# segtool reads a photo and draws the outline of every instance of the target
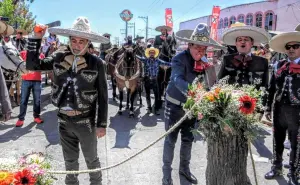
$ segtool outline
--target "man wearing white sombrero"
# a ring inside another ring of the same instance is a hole
[[[273,135],[274,139],[273,152],[273,165],[271,171],[266,174],[264,178],[272,179],[278,176],[282,175],[282,156],[284,148],[284,143],[286,136],[286,131],[288,131],[290,143],[291,143],[290,159],[289,160],[290,168],[288,176],[290,179],[290,185],[298,185],[299,172],[300,162],[299,164],[300,156],[300,144],[299,140],[300,130],[299,124],[300,116],[300,63],[300,31],[294,31],[292,32],[283,33],[273,37],[269,44],[270,46],[275,52],[288,54],[288,59],[277,62],[272,74],[268,90],[268,94],[267,105],[265,111],[266,118],[271,121],[271,107],[274,102],[273,115]]]
[[[38,59],[39,53],[38,53],[45,30],[34,33],[35,37],[29,39],[27,59],[27,70],[54,70],[54,77],[52,93],[52,103],[58,107],[59,127],[60,139],[62,147],[66,170],[79,170],[79,165],[78,161],[79,155],[79,142],[88,168],[91,169],[99,168],[100,164],[97,152],[97,137],[103,137],[106,133],[108,105],[108,93],[106,77],[106,68],[101,59],[87,52],[90,42],[109,43],[109,39],[91,31],[90,21],[84,17],[80,17],[75,20],[72,28],[67,29],[59,28],[49,28],[48,32],[54,34],[69,37],[70,41],[69,47],[63,50],[59,50],[52,55],[42,60]],[[90,173],[90,185],[102,185],[102,176],[100,171],[95,173]],[[80,185],[77,176],[68,174],[64,182],[68,185]],[[97,103],[99,108],[96,109]]]
[[[224,44],[236,47],[238,53],[227,55],[224,56],[222,66],[218,75],[219,80],[220,79],[228,75],[229,75],[229,84],[236,84],[243,85],[245,84],[254,85],[258,88],[263,87],[267,88],[268,84],[268,63],[267,59],[257,56],[251,54],[251,49],[254,45],[258,46],[262,43],[267,43],[271,37],[269,35],[264,29],[252,26],[247,26],[243,23],[237,22],[228,29],[224,31],[222,38]]]
[[[172,66],[171,65],[171,63],[162,61],[162,60],[157,58],[159,54],[159,50],[157,48],[151,47],[152,48],[148,48],[145,50],[145,54],[146,58],[137,55],[137,58],[144,63],[144,84],[146,95],[147,107],[148,107],[147,112],[149,115],[152,111],[155,115],[159,115],[159,91],[157,78],[159,70],[160,65]],[[155,101],[153,107],[151,104],[150,92],[151,88],[153,90]]]
[[[172,60],[172,71],[170,81],[167,87],[166,93],[165,112],[165,126],[166,130],[170,128],[179,120],[184,116],[185,112],[183,106],[187,99],[188,87],[191,84],[196,80],[204,84],[208,89],[215,83],[216,79],[215,69],[214,69],[213,65],[208,63],[205,57],[206,51],[209,46],[222,49],[223,47],[210,37],[208,25],[200,23],[194,30],[181,30],[176,33],[176,38],[181,41],[188,43],[188,48],[175,56]],[[192,145],[194,138],[193,133],[190,131],[194,129],[196,119],[193,118],[184,120],[180,127],[176,129],[165,138],[163,154],[163,185],[173,185],[171,174],[172,170],[171,166],[174,156],[174,150],[179,132],[181,133],[181,139],[180,160],[179,173],[189,181],[194,184],[197,184],[197,179],[190,171],[190,165]]]

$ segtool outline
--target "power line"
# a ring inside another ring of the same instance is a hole
[[[189,11],[188,11],[181,16],[172,22],[175,22],[183,17],[189,13],[194,9],[201,3],[203,3],[203,1],[199,0],[198,2],[189,9]]]
[[[148,10],[146,14],[147,14],[155,7],[155,3],[156,4],[158,4],[159,0],[154,0],[151,5]],[[152,7],[151,7],[153,4],[154,6]]]
[[[294,6],[292,4],[291,9],[292,7],[292,11],[294,15],[294,16],[298,23],[299,23],[299,21],[296,15],[294,10]]]

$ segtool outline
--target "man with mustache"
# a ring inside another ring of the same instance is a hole
[[[211,87],[216,80],[215,70],[212,64],[208,63],[205,57],[207,47],[212,46],[218,48],[222,48],[222,46],[212,39],[211,40],[208,25],[200,23],[194,30],[181,30],[176,33],[176,38],[181,41],[189,43],[187,49],[175,56],[172,60],[172,71],[170,81],[167,87],[166,93],[165,114],[165,127],[167,131],[170,128],[180,120],[184,116],[185,112],[183,106],[187,99],[188,85],[193,83],[196,80],[204,84],[207,88]],[[173,185],[171,174],[172,170],[171,166],[174,156],[174,150],[179,132],[181,133],[181,141],[180,158],[179,173],[189,181],[194,184],[197,184],[197,180],[190,170],[190,165],[192,145],[194,138],[193,134],[190,130],[194,129],[196,119],[193,118],[184,120],[183,123],[165,138],[163,153],[163,185]]]
[[[80,144],[88,169],[100,168],[100,163],[97,152],[97,137],[100,138],[106,135],[108,104],[108,93],[106,77],[106,68],[101,59],[93,55],[88,52],[88,47],[91,42],[109,43],[109,39],[91,31],[90,21],[84,17],[78,17],[74,23],[72,28],[68,29],[58,28],[49,28],[48,32],[63,36],[68,36],[70,40],[69,48],[60,48],[50,56],[42,60],[38,58],[41,40],[46,30],[36,31],[34,38],[29,38],[27,61],[27,70],[53,70],[54,74],[54,80],[52,86],[52,102],[58,109],[60,142],[62,147],[66,170],[79,170],[79,165],[78,161],[79,155],[79,144]],[[101,172],[90,173],[90,185],[102,185],[102,177]],[[65,180],[65,185],[79,185],[78,175],[71,174],[67,174]],[[98,103],[98,109],[96,108]]]
[[[274,102],[273,111],[273,134],[274,138],[273,153],[273,165],[270,172],[265,175],[265,179],[272,179],[278,176],[282,175],[282,156],[284,148],[284,143],[286,136],[286,131],[288,131],[289,138],[291,145],[291,147],[289,163],[290,167],[288,175],[290,179],[289,185],[296,185],[300,184],[298,181],[300,165],[299,159],[300,144],[299,140],[300,132],[299,127],[300,113],[299,109],[300,105],[300,62],[300,32],[297,31],[280,34],[272,38],[270,42],[270,46],[275,52],[287,54],[288,58],[278,62],[274,67],[271,78],[268,90],[267,107],[266,105],[265,114],[267,119],[271,121],[271,107]]]

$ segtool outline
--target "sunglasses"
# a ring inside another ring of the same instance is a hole
[[[105,36],[106,38],[110,38],[110,36]]]
[[[286,50],[290,50],[291,48],[295,49],[299,49],[300,45],[300,44],[296,44],[292,45],[286,45],[285,48]]]
[[[22,35],[22,32],[21,32],[16,33]]]

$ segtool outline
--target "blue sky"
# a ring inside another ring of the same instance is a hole
[[[179,28],[179,22],[211,14],[213,5],[217,5],[223,8],[234,5],[259,1],[257,0],[197,0],[150,0],[146,1],[130,0],[49,0],[36,0],[31,6],[30,9],[36,17],[37,15],[36,22],[44,24],[58,20],[62,22],[62,27],[71,27],[74,20],[79,16],[85,16],[90,20],[91,26],[93,31],[101,33],[101,34],[107,32],[112,34],[112,42],[116,36],[123,40],[124,36],[121,33],[120,29],[125,29],[125,23],[119,16],[120,12],[125,9],[129,9],[132,13],[133,17],[130,23],[136,23],[136,33],[145,37],[145,22],[137,16],[149,16],[149,27],[153,29],[158,26],[165,24],[164,16],[165,12],[165,8],[172,8],[173,13],[174,29],[176,32]],[[149,37],[153,37],[159,33],[154,30],[149,30]],[[129,29],[129,34],[133,35],[133,29]]]

